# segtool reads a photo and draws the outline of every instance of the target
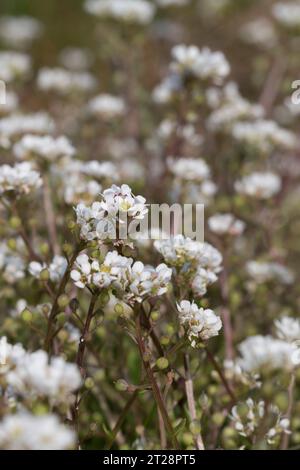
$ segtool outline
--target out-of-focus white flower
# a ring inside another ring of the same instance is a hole
[[[73,71],[83,71],[87,69],[91,66],[93,62],[93,58],[92,54],[90,50],[81,48],[67,47],[62,50],[59,55],[59,60],[62,66]]]
[[[11,82],[17,79],[21,79],[27,76],[31,69],[31,60],[29,55],[23,53],[11,51],[6,51],[4,52],[0,52],[0,79],[7,83]]]
[[[272,13],[274,17],[278,22],[278,23],[287,28],[298,28],[300,25],[300,6],[299,2],[279,2],[274,4],[272,9]]]
[[[120,187],[113,185],[102,193],[102,202],[94,202],[91,207],[87,207],[83,204],[80,204],[76,207],[77,221],[81,228],[81,239],[90,240],[96,239],[103,240],[111,237],[116,238],[116,229],[118,223],[123,224],[121,219],[125,214],[129,219],[142,220],[148,212],[145,202],[147,201],[141,196],[134,196],[129,185],[123,185]]]
[[[24,356],[26,352],[23,347],[19,344],[13,345],[7,342],[7,337],[0,337],[0,376],[6,374],[9,370],[14,368],[17,364]]]
[[[246,176],[245,176],[240,180],[235,183],[235,188],[238,193],[253,197],[260,199],[267,199],[277,194],[281,189],[281,180],[279,176],[273,173],[269,172],[255,172],[251,174]]]
[[[270,371],[279,369],[284,370],[291,370],[298,365],[296,358],[297,347],[285,341],[268,336],[257,335],[249,337],[240,344],[238,348],[242,357],[237,361],[243,369],[249,372]]]
[[[100,193],[101,193],[102,187],[97,181],[93,180],[86,180],[79,174],[74,174],[69,175],[67,179],[63,181],[64,189],[64,199],[67,204],[91,204]]]
[[[155,5],[145,0],[86,0],[84,7],[87,12],[96,16],[103,17],[110,17],[122,21],[134,22],[144,24],[151,22],[155,13]]]
[[[6,92],[5,99],[5,103],[0,103],[0,116],[7,115],[16,110],[18,106],[19,102],[18,96],[13,92]]]
[[[90,100],[87,106],[87,111],[89,114],[103,118],[105,120],[110,120],[124,115],[126,111],[126,106],[124,100],[121,98],[117,97],[107,94],[103,94],[95,97]]]
[[[190,1],[191,0],[155,0],[158,6],[161,7],[178,6],[183,6],[187,5]]]
[[[208,219],[208,225],[210,230],[218,235],[222,235],[227,234],[236,236],[242,234],[245,228],[245,224],[242,220],[237,219],[231,214],[215,214]]]
[[[179,320],[181,324],[187,328],[187,333],[192,346],[192,347],[196,347],[198,342],[205,341],[219,334],[219,332],[222,327],[222,320],[210,309],[199,308],[197,305],[186,300],[182,300],[177,306],[179,314]]]
[[[213,52],[208,48],[204,48],[201,50],[196,46],[188,46],[181,44],[173,47],[172,52],[173,61],[171,64],[171,69],[175,72],[181,75],[190,75],[202,80],[211,80],[216,83],[220,83],[226,78],[230,71],[230,67],[223,53],[221,52]]]
[[[38,157],[48,161],[52,162],[60,158],[67,156],[73,156],[75,152],[74,148],[68,139],[64,136],[59,137],[55,138],[51,136],[38,136],[29,134],[22,137],[22,139],[14,145],[13,151],[16,157],[20,159],[29,159]]]
[[[276,334],[276,336],[280,339],[284,340],[291,343],[296,341],[300,341],[300,320],[297,318],[293,318],[284,316],[281,319],[275,320]]]
[[[13,165],[15,166],[4,165],[0,166],[0,195],[8,191],[13,191],[19,194],[27,194],[34,190],[38,189],[42,184],[42,180],[39,173],[36,171],[32,170],[30,163],[26,162],[21,163]]]
[[[254,20],[244,24],[240,30],[239,34],[242,40],[247,43],[261,47],[265,49],[269,49],[275,47],[277,44],[277,38],[276,31],[272,23],[269,19],[263,17],[259,17]]]
[[[66,95],[70,93],[85,93],[90,92],[94,90],[97,82],[93,75],[88,72],[75,72],[71,71],[61,68],[49,68],[45,67],[40,70],[38,76],[37,80],[37,84],[40,89],[44,91],[52,91]]]
[[[230,82],[221,89],[217,87],[212,87],[207,90],[205,95],[208,106],[214,110],[209,117],[207,124],[208,128],[214,132],[222,131],[223,132],[231,132],[234,124],[240,121],[262,118],[264,115],[264,108],[260,105],[251,103],[240,95],[237,84],[234,82]]]
[[[265,120],[258,120],[254,122],[239,122],[235,123],[232,129],[232,136],[238,141],[264,153],[268,153],[277,148],[282,149],[293,149],[296,144],[296,140],[295,136],[292,132],[280,127],[275,121]]]
[[[294,275],[289,269],[282,265],[278,263],[274,262],[250,261],[246,265],[247,272],[253,279],[257,283],[263,283],[274,280],[279,282],[283,284],[292,284],[294,281]]]
[[[58,450],[71,449],[75,444],[75,433],[70,429],[60,423],[56,415],[49,415],[36,416],[23,412],[19,412],[18,414],[6,416],[0,423],[0,448],[7,450]]]
[[[37,19],[27,16],[21,16],[17,17],[13,16],[2,16],[0,19],[0,39],[5,42],[8,46],[24,48],[30,45],[32,41],[36,39],[41,35],[43,28],[42,24]]]
[[[164,119],[160,124],[157,130],[157,134],[159,138],[163,140],[167,140],[175,136],[191,146],[199,147],[203,142],[203,137],[199,134],[195,128],[195,126],[191,124],[181,125],[174,121],[170,119]]]
[[[25,274],[25,264],[21,256],[12,251],[8,248],[7,244],[3,242],[4,243],[0,243],[0,270],[2,273],[3,279],[9,284],[13,284],[20,280],[24,278]],[[22,252],[22,243],[19,243],[19,240],[17,240],[17,246]]]
[[[168,167],[171,172],[177,177],[181,179],[193,181],[194,180],[198,181],[202,181],[210,177],[210,170],[208,166],[204,160],[199,158],[198,159],[186,158],[173,159],[172,157],[168,157]]]
[[[41,112],[33,114],[14,114],[4,118],[0,119],[0,145],[5,147],[9,147],[13,139],[18,137],[24,134],[48,134],[54,131],[55,127],[52,119],[47,113]]]
[[[55,255],[52,261],[49,265],[35,261],[30,262],[28,268],[31,275],[39,279],[40,274],[43,269],[48,269],[50,278],[54,282],[58,282],[62,277],[67,267],[67,262],[65,258],[59,255]]]
[[[59,357],[52,358],[49,364],[47,352],[40,350],[35,352],[22,355],[17,362],[16,367],[9,371],[6,376],[7,383],[12,387],[14,391],[21,395],[37,397],[47,397],[52,404],[65,403],[69,403],[72,399],[72,393],[78,389],[81,383],[81,376],[77,365],[65,362],[63,358]]]
[[[101,161],[91,160],[93,161],[83,162],[81,168],[81,172],[89,176],[93,176],[95,178],[99,179],[118,180],[119,178],[118,170],[117,166],[113,163],[109,161]]]

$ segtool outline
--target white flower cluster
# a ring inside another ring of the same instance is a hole
[[[80,234],[82,239],[87,240],[97,239],[102,240],[110,236],[116,238],[116,231],[118,222],[122,223],[121,217],[125,215],[132,220],[142,220],[148,211],[145,202],[147,201],[141,196],[134,196],[129,186],[124,184],[120,187],[113,185],[102,193],[102,202],[95,202],[89,207],[79,203],[76,208],[77,222],[81,228]]]
[[[300,341],[300,321],[298,318],[294,318],[288,317],[285,316],[280,319],[276,320],[275,319],[276,335],[278,338],[288,342],[291,343]]]
[[[44,91],[53,91],[65,95],[75,92],[80,93],[86,93],[94,90],[97,82],[95,78],[90,73],[86,72],[75,72],[71,71],[61,68],[51,68],[45,67],[39,71],[37,80],[37,84],[40,89]]]
[[[2,16],[0,19],[0,39],[10,46],[14,47],[23,48],[29,46],[33,40],[37,39],[41,34],[43,28],[41,24],[37,19],[27,16]]]
[[[49,364],[47,352],[40,350],[35,352],[22,354],[17,360],[14,368],[8,371],[5,376],[6,383],[11,386],[14,393],[27,399],[30,396],[34,398],[39,397],[47,397],[52,405],[61,403],[64,404],[72,402],[72,395],[79,387],[81,383],[81,376],[79,371],[77,365],[65,362],[62,357],[54,357]]]
[[[271,281],[276,281],[286,285],[292,284],[294,281],[294,274],[287,268],[281,264],[274,262],[250,261],[245,265],[247,272],[252,278],[255,282],[259,284]]]
[[[289,371],[299,364],[299,356],[297,346],[285,341],[268,336],[256,335],[258,336],[251,336],[244,340],[239,346],[241,357],[238,362],[241,367],[248,372],[262,372],[278,370],[285,370]]]
[[[231,132],[233,125],[239,121],[262,118],[264,114],[263,106],[251,103],[240,95],[237,85],[233,82],[229,82],[226,86],[221,89],[217,88],[218,87],[209,88],[206,93],[206,99],[208,104],[213,110],[207,122],[207,125],[210,130],[214,132]]]
[[[75,444],[75,432],[61,424],[56,416],[50,414],[38,416],[23,412],[16,414],[12,414],[5,417],[0,422],[0,448],[6,450],[64,450],[73,448]]]
[[[24,114],[14,114],[10,116],[0,119],[0,145],[5,147],[9,147],[13,139],[24,134],[48,134],[54,131],[54,123],[51,117],[47,113],[43,112],[38,112],[38,113],[22,115]]]
[[[22,137],[22,139],[14,145],[13,150],[16,157],[20,159],[27,160],[37,157],[47,161],[52,162],[60,158],[67,156],[73,156],[76,151],[68,139],[64,136],[55,138],[51,136],[40,136],[28,134]]]
[[[27,161],[22,163],[16,164],[14,166],[4,165],[0,166],[0,195],[4,193],[9,191],[13,191],[18,194],[27,194],[34,190],[40,188],[42,184],[42,180],[39,173],[32,169],[31,165]]]
[[[203,137],[199,134],[195,128],[195,126],[191,124],[187,124],[181,125],[174,120],[170,119],[164,119],[160,124],[157,130],[157,134],[159,138],[165,141],[171,139],[172,137],[176,137],[191,146],[199,147],[203,142]]]
[[[116,251],[108,253],[102,263],[91,259],[85,254],[79,255],[76,260],[75,267],[71,272],[71,277],[77,287],[82,288],[86,286],[101,288],[107,288],[112,287],[118,290],[122,299],[129,303],[136,302],[140,302],[147,297],[163,295],[167,290],[172,274],[172,270],[168,268],[165,264],[161,264],[155,268],[151,266],[146,266],[142,263],[138,261],[134,262],[132,258],[127,258],[118,254]]]
[[[29,55],[22,53],[11,51],[6,51],[4,52],[0,52],[0,79],[7,83],[11,82],[17,79],[21,79],[27,76],[31,69],[31,60]]]
[[[94,60],[93,61],[93,56],[92,52],[88,49],[73,47],[65,47],[59,55],[59,61],[63,67],[75,71],[84,70],[89,68],[92,64]]]
[[[210,169],[207,164],[204,160],[200,158],[196,159],[188,158],[182,158],[174,159],[170,156],[167,161],[169,170],[177,177],[181,179],[192,181],[196,181],[200,182],[209,178],[210,176]]]
[[[272,22],[268,19],[264,17],[258,17],[258,18],[243,25],[240,30],[239,34],[242,40],[246,43],[260,47],[266,49],[270,49],[276,46],[278,42],[276,31]]]
[[[245,403],[240,403],[232,408],[230,417],[234,424],[235,428],[242,437],[252,437],[254,433],[260,429],[263,420],[267,412],[267,404],[262,400],[258,402],[254,402],[252,398],[248,398]],[[273,420],[275,419],[275,423],[267,432],[265,436],[268,444],[273,445],[275,437],[279,436],[283,433],[290,433],[289,429],[290,421],[286,418],[282,418],[277,408],[273,406],[270,411],[271,411]]]
[[[124,115],[126,111],[126,106],[124,100],[118,97],[113,96],[108,94],[103,94],[95,97],[90,100],[87,106],[87,110],[88,114],[99,117],[105,120],[111,120],[119,117]]]
[[[267,199],[277,194],[281,189],[281,180],[279,176],[273,173],[269,172],[255,172],[245,176],[240,180],[235,183],[235,189],[238,193],[257,198],[258,199]]]
[[[299,28],[300,24],[300,6],[299,2],[277,2],[273,7],[272,12],[274,17],[278,22],[278,23],[287,28]]]
[[[52,261],[49,265],[35,261],[30,262],[28,268],[31,275],[39,279],[40,274],[42,270],[47,269],[49,273],[49,277],[52,282],[57,282],[61,279],[64,274],[67,267],[67,261],[63,256],[55,255]]]
[[[192,303],[186,300],[182,300],[177,306],[179,314],[179,321],[187,330],[188,337],[192,347],[196,347],[199,342],[206,341],[212,337],[217,336],[222,327],[222,320],[210,309],[199,308],[194,302]]]
[[[173,61],[170,69],[181,76],[188,76],[190,75],[198,79],[205,80],[211,80],[216,83],[220,83],[226,78],[230,71],[230,67],[223,53],[221,52],[213,52],[208,48],[203,48],[201,51],[196,45],[188,46],[181,44],[173,47],[172,52]]]
[[[210,230],[215,233],[219,235],[223,235],[227,234],[235,236],[241,235],[245,228],[245,223],[239,219],[235,218],[233,214],[227,213],[229,214],[216,214],[212,216],[208,219],[208,225]]]
[[[255,149],[264,153],[268,153],[277,148],[279,149],[288,150],[295,148],[296,140],[294,133],[285,129],[280,127],[275,121],[265,120],[258,120],[253,122],[239,122],[235,123],[232,129],[232,135],[234,139]]]
[[[5,104],[0,102],[0,116],[4,116],[9,114],[16,110],[19,104],[19,100],[17,94],[13,92],[6,92],[5,100]]]
[[[207,286],[213,283],[217,280],[217,275],[221,270],[222,257],[221,253],[208,243],[202,243],[186,238],[181,235],[177,235],[167,240],[156,240],[154,243],[155,248],[159,251],[168,265],[177,268],[178,274],[188,278],[187,280],[196,296],[203,296],[207,290]]]
[[[102,179],[117,180],[119,179],[118,168],[113,162],[109,161],[101,161],[101,162],[94,160],[90,160],[92,161],[82,162],[80,170],[83,173],[89,176],[91,176],[97,179]]]
[[[21,256],[10,250],[5,242],[0,242],[0,270],[2,274],[4,280],[9,284],[13,284],[21,279],[23,279],[25,275],[25,264]],[[22,251],[23,247],[23,243],[20,239],[16,239],[16,244],[18,251]]]
[[[85,5],[85,10],[89,13],[101,17],[109,17],[117,20],[142,24],[146,24],[151,22],[155,13],[155,5],[146,0],[86,0]]]

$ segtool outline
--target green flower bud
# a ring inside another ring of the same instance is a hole
[[[76,228],[76,224],[75,221],[71,220],[69,220],[67,225],[69,229],[70,230],[74,230]]]
[[[65,294],[63,294],[59,296],[57,301],[58,305],[61,309],[63,309],[68,306],[69,302],[69,297]]]
[[[163,370],[167,368],[168,368],[169,364],[169,363],[168,359],[164,357],[160,357],[156,362],[156,367],[157,365],[158,369]]]
[[[167,346],[170,342],[170,338],[167,336],[162,336],[160,340],[160,342],[163,346]]]
[[[59,326],[63,326],[66,322],[67,321],[67,317],[65,313],[64,312],[60,312],[57,316],[56,319]]]
[[[40,252],[44,255],[48,255],[48,254],[50,250],[49,244],[47,243],[41,243],[39,246],[39,248]]]
[[[150,316],[152,321],[156,322],[159,319],[160,313],[159,311],[153,311]]]
[[[17,244],[15,239],[12,238],[7,241],[7,245],[10,250],[15,251],[17,247]]]
[[[195,436],[199,435],[201,432],[201,426],[199,422],[195,420],[190,423],[189,428],[190,432]]]
[[[117,315],[123,315],[124,313],[124,306],[123,308],[122,304],[118,303],[114,306],[114,310]]]
[[[87,389],[91,389],[93,388],[95,384],[94,385],[94,380],[90,377],[89,377],[85,380],[84,384]]]
[[[120,379],[116,382],[115,386],[118,391],[123,392],[128,390],[128,384],[125,380],[121,379]]]
[[[43,269],[40,273],[39,277],[41,281],[48,281],[50,279],[50,275],[49,270],[45,268],[46,269]]]
[[[22,223],[21,219],[19,217],[15,216],[14,216],[9,219],[9,224],[11,228],[17,230],[21,227]]]
[[[22,311],[21,316],[22,320],[27,323],[27,322],[31,322],[31,321],[33,317],[32,312],[28,309],[26,308]]]
[[[212,419],[213,423],[217,425],[217,426],[221,426],[222,425],[224,421],[224,417],[222,413],[221,412],[217,412],[212,415]]]

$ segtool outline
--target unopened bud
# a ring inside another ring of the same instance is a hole
[[[167,368],[168,368],[169,364],[169,363],[168,359],[164,357],[160,357],[156,362],[156,366],[161,370],[163,370]]]
[[[128,384],[125,380],[121,379],[117,380],[117,381],[115,385],[117,390],[121,392],[123,391],[127,391],[128,389]]]
[[[46,268],[44,269],[40,272],[40,273],[39,277],[41,281],[48,281],[50,277],[50,274],[48,269]]]
[[[63,294],[59,296],[57,302],[59,307],[63,309],[68,306],[69,302],[69,297],[65,294]]]

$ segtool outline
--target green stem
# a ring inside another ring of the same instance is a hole
[[[112,447],[119,431],[120,431],[122,425],[131,407],[135,401],[138,395],[139,391],[140,390],[135,390],[127,402],[112,431],[111,437],[108,445],[108,449],[109,451]]]

